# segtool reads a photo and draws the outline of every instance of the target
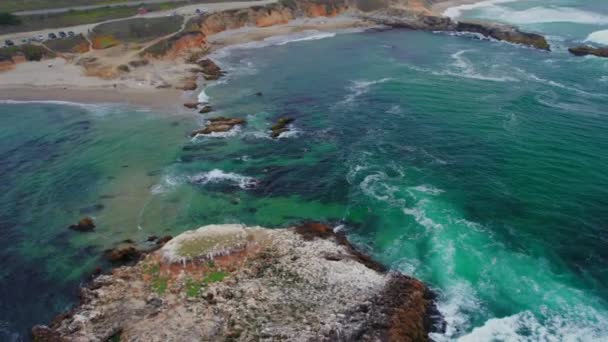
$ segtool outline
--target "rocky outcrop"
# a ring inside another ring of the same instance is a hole
[[[207,59],[209,58],[198,61],[197,63],[200,67],[204,77],[206,81],[207,80],[216,80],[223,76],[225,74],[217,64],[210,59]]]
[[[294,118],[282,117],[271,127],[271,132],[270,134],[271,138],[278,138],[281,134],[286,132],[290,130],[289,129],[288,125],[292,123],[292,122],[296,120]]]
[[[195,131],[191,133],[192,138],[193,137],[200,134],[205,135],[213,133],[220,133],[229,131],[238,125],[243,125],[247,122],[243,119],[237,118],[215,117],[208,120],[208,124],[203,128]]]
[[[213,107],[209,105],[205,105],[199,112],[200,114],[204,114],[209,113],[213,111]]]
[[[96,226],[95,227],[94,221],[93,219],[89,217],[85,217],[80,220],[77,224],[69,225],[69,229],[82,232],[90,232],[94,230]]]
[[[455,31],[460,32],[469,32],[476,33],[498,40],[527,46],[543,50],[550,51],[550,46],[546,40],[542,35],[520,31],[518,28],[508,25],[492,23],[474,22],[456,22]]]
[[[391,8],[385,10],[379,11],[369,14],[363,14],[361,17],[375,22],[384,25],[392,27],[431,31],[466,32],[475,33],[490,38],[511,43],[518,44],[544,50],[550,50],[550,46],[543,36],[533,33],[524,32],[513,26],[502,24],[483,22],[454,21],[449,18],[417,13],[402,9]]]
[[[184,103],[183,106],[189,109],[197,109],[199,105],[201,105],[205,103],[197,102],[187,102],[189,103]]]
[[[81,304],[68,313],[60,316],[49,326],[38,326],[33,329],[34,339],[48,336],[57,341],[106,341],[110,339],[124,341],[254,341],[427,341],[429,331],[441,326],[430,290],[418,280],[395,272],[387,272],[383,266],[355,250],[345,237],[325,225],[314,223],[288,229],[249,228],[239,225],[214,225],[183,233],[135,265],[115,269],[111,275],[101,275],[82,291]]]
[[[591,55],[599,57],[608,57],[608,47],[598,48],[585,45],[582,45],[577,47],[569,48],[569,52],[574,55],[577,56],[584,56]]]

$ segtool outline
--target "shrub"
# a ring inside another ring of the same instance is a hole
[[[22,23],[21,19],[17,16],[10,13],[0,13],[0,26],[4,25],[9,26],[14,26],[19,25]]]

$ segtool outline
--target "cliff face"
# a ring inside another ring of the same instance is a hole
[[[265,27],[284,24],[299,17],[317,17],[321,16],[330,17],[345,13],[379,24],[395,27],[414,29],[420,30],[469,32],[478,33],[491,38],[545,50],[549,50],[549,45],[543,36],[535,34],[523,32],[512,26],[478,22],[455,22],[448,18],[435,16],[430,11],[430,6],[440,0],[286,0],[263,6],[255,6],[248,8],[218,12],[192,19],[186,26],[188,29],[185,34],[177,34],[192,41],[184,44],[178,44],[174,37],[158,43],[145,50],[143,55],[156,58],[173,58],[188,49],[205,44],[207,36],[227,30],[236,29],[248,26]]]
[[[437,318],[431,291],[418,280],[396,273],[389,273],[382,266],[354,249],[343,236],[320,224],[308,224],[294,228],[279,230],[248,228],[238,225],[207,226],[178,236],[134,266],[115,269],[112,275],[100,276],[82,294],[82,303],[68,314],[59,317],[50,327],[38,326],[33,329],[34,337],[43,340],[66,341],[104,341],[114,338],[124,341],[241,341],[264,340],[307,341],[425,341]]]
[[[180,45],[174,37],[161,41],[145,50],[141,55],[157,58],[172,58],[194,47],[203,47],[208,36],[228,30],[237,29],[247,26],[265,27],[284,24],[299,17],[317,17],[321,16],[330,17],[336,16],[348,10],[349,6],[345,0],[327,0],[307,1],[286,0],[263,6],[253,6],[249,8],[230,10],[213,13],[192,19],[186,24],[187,30],[177,35],[182,38]],[[185,39],[191,42],[184,43]]]

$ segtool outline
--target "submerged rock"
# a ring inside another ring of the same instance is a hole
[[[98,276],[89,287],[82,290],[80,306],[54,320],[50,327],[36,326],[35,332],[71,341],[105,341],[119,333],[121,341],[224,341],[280,340],[292,341],[427,341],[429,332],[440,325],[431,291],[419,280],[394,272],[387,272],[383,266],[355,250],[345,237],[326,225],[312,223],[288,229],[269,229],[236,225],[212,225],[181,234],[133,266],[125,266],[115,269],[112,275]]]
[[[582,45],[577,47],[569,48],[569,52],[574,55],[577,56],[583,56],[592,55],[600,57],[608,57],[608,47],[601,48],[597,48],[585,45]]]
[[[209,119],[209,123],[203,128],[195,131],[191,133],[192,138],[193,137],[200,134],[204,135],[213,133],[230,131],[234,126],[239,125],[243,125],[247,122],[244,119],[236,118],[216,117],[218,118],[213,118]]]
[[[124,242],[120,244],[114,248],[106,251],[106,257],[110,262],[117,263],[123,263],[136,260],[140,257],[142,253],[137,247],[134,243],[129,241],[130,242]]]
[[[199,112],[201,114],[203,114],[208,113],[213,111],[213,107],[209,105],[205,105]]]
[[[276,124],[271,127],[271,132],[270,136],[273,138],[277,138],[283,133],[289,131],[288,125],[292,123],[296,119],[292,118],[283,117],[278,120]]]
[[[77,231],[84,232],[90,232],[94,230],[95,228],[94,220],[90,217],[85,217],[80,220],[77,224],[70,225],[69,228],[70,229]]]

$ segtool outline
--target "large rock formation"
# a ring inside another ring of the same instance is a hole
[[[600,57],[608,57],[608,47],[606,47],[598,48],[585,45],[582,45],[577,47],[569,48],[569,52],[574,55],[577,56],[583,56],[592,55]]]
[[[510,25],[478,21],[474,22],[460,21],[454,21],[447,17],[440,17],[398,8],[391,8],[370,13],[366,13],[360,16],[377,23],[393,27],[419,30],[434,31],[465,32],[476,33],[489,38],[527,46],[544,50],[550,50],[550,46],[543,36],[533,33],[524,32],[515,27]]]
[[[243,119],[237,118],[216,117],[208,119],[208,123],[205,127],[195,131],[191,133],[191,137],[195,137],[195,136],[200,134],[204,135],[214,133],[220,133],[229,131],[238,125],[243,125],[247,122]]]
[[[283,24],[300,17],[331,17],[342,14],[358,17],[364,20],[393,27],[433,31],[448,31],[477,33],[493,39],[524,45],[549,51],[549,45],[543,36],[537,34],[524,32],[510,25],[481,22],[457,22],[445,17],[436,16],[430,10],[430,5],[440,1],[432,0],[399,0],[393,1],[377,0],[285,0],[263,6],[253,6],[249,8],[221,11],[195,18],[186,25],[189,30],[167,39],[160,41],[147,49],[144,53],[159,58],[177,55],[186,48],[200,46],[205,43],[208,36],[224,31],[241,28],[246,26],[257,27],[264,27]],[[189,44],[178,44],[184,37],[188,37]]]
[[[401,274],[386,271],[384,267],[354,249],[343,235],[337,234],[328,226],[313,223],[289,229],[270,230],[258,227],[248,228],[238,225],[221,225],[207,226],[178,236],[134,266],[116,268],[112,274],[99,276],[82,293],[82,303],[69,313],[60,316],[49,326],[36,326],[33,330],[34,338],[39,340],[70,341],[208,341],[426,341],[437,320],[432,294],[422,282]]]

